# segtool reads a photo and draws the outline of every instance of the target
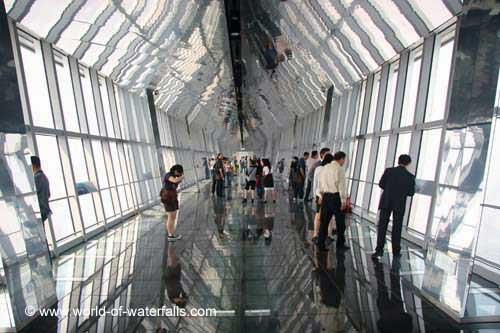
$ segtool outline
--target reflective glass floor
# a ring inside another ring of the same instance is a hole
[[[317,253],[312,243],[313,211],[309,204],[292,201],[278,180],[278,203],[241,203],[238,185],[226,190],[226,198],[217,198],[211,195],[207,185],[200,192],[182,193],[177,231],[184,236],[182,240],[172,243],[166,241],[163,207],[155,207],[105,233],[76,249],[59,257],[54,263],[58,300],[54,308],[64,309],[58,317],[37,318],[25,328],[26,332],[302,332],[490,332],[499,330],[500,326],[460,327],[420,296],[414,283],[408,282],[408,275],[420,275],[411,268],[424,257],[419,250],[404,243],[403,257],[395,262],[388,254],[376,265],[370,258],[374,243],[375,234],[371,225],[351,218],[348,239],[351,250],[337,254],[334,245],[328,253]],[[139,313],[125,315],[117,310],[114,317],[110,309],[172,308],[179,298],[187,299],[186,312],[216,309],[216,316],[149,316]],[[108,312],[97,316],[91,309],[104,309]],[[79,309],[85,313],[77,314],[65,309]]]

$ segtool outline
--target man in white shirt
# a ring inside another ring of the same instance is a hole
[[[324,166],[318,176],[319,186],[319,191],[321,203],[320,222],[320,226],[318,238],[318,246],[320,250],[329,251],[325,246],[325,242],[327,235],[330,221],[333,215],[335,216],[337,231],[337,243],[336,245],[338,250],[346,250],[350,248],[345,245],[345,215],[343,211],[345,208],[347,196],[347,190],[345,172],[343,166],[345,162],[346,156],[345,152],[340,151],[334,154],[332,163]]]

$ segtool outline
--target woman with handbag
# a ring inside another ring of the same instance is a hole
[[[171,167],[170,171],[164,176],[162,189],[160,193],[161,201],[164,205],[165,209],[167,213],[167,218],[166,227],[168,235],[168,241],[170,242],[178,240],[183,237],[180,235],[175,235],[176,224],[177,216],[177,212],[179,208],[179,204],[177,196],[177,188],[179,184],[184,178],[182,165],[177,164]]]

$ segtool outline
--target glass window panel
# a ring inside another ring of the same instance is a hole
[[[363,111],[364,102],[365,98],[366,86],[366,81],[363,81],[361,88],[360,96],[359,98],[359,102],[356,114],[357,119],[356,124],[356,134],[360,134],[361,126]]]
[[[63,197],[66,197],[66,191],[63,173],[60,160],[58,148],[58,144],[56,136],[42,135],[36,135],[36,139],[40,160],[41,158],[41,167],[48,179],[50,184],[51,200]]]
[[[78,198],[80,205],[82,214],[82,218],[83,222],[85,228],[91,227],[97,223],[97,220],[94,206],[92,197],[92,193],[88,193],[90,194],[80,195]]]
[[[70,71],[69,62],[67,57],[56,51],[54,51],[54,58],[57,77],[57,81],[60,95],[64,118],[65,126],[66,130],[76,132],[80,131],[79,123],[74,94]]]
[[[101,142],[98,140],[92,140],[92,145],[94,160],[96,166],[97,176],[98,176],[99,188],[102,189],[107,188],[109,185],[107,176],[106,169],[103,152]]]
[[[384,137],[380,137],[377,158],[375,172],[373,182],[377,184],[378,184],[379,181],[385,169],[387,154],[389,140],[389,136],[382,136]]]
[[[108,137],[115,137],[115,134],[113,125],[111,112],[109,98],[107,91],[105,79],[101,77],[100,76],[98,80],[99,84],[99,88],[103,106],[103,109],[106,126],[107,134]]]
[[[500,206],[500,172],[498,172],[498,165],[500,165],[500,118],[496,118],[495,121],[493,137],[490,143],[492,146],[490,151],[491,155],[489,163],[489,168],[486,187],[485,203],[493,205]]]
[[[50,203],[53,214],[51,215],[51,219],[53,226],[55,236],[56,240],[60,240],[73,234],[74,232],[70,210],[67,199],[63,199],[61,200],[57,200]]]
[[[2,149],[2,154],[6,161],[7,165],[2,165],[0,180],[1,183],[10,182],[10,178],[14,181],[17,193],[26,193],[35,191],[35,188],[32,173],[30,157],[31,156],[29,151],[25,151],[23,155],[18,149],[19,136],[16,134],[6,134],[2,133],[0,140],[6,140],[1,143]],[[6,194],[3,184],[0,187],[0,197]]]
[[[89,129],[90,134],[99,135],[99,129],[97,116],[91,82],[89,69],[82,66],[80,66],[80,76],[83,94],[88,123]]]
[[[372,139],[366,139],[365,142],[363,153],[362,165],[361,169],[360,180],[366,181],[368,170],[370,153],[371,147]]]
[[[363,201],[365,185],[366,183],[362,181],[360,181],[358,186],[358,190],[357,192],[355,201],[357,205],[362,206],[363,206]]]
[[[379,91],[381,74],[379,71],[374,77],[372,93],[370,104],[369,115],[367,129],[366,133],[372,133],[374,130],[375,121],[377,108],[378,95]]]
[[[113,202],[112,201],[110,190],[108,189],[109,190],[105,190],[101,191],[102,200],[104,208],[105,217],[108,218],[114,216]]]
[[[113,201],[113,206],[116,214],[118,214],[122,211],[121,210],[119,203],[119,197],[116,188],[111,188],[111,194]]]
[[[75,178],[76,183],[89,181],[89,179],[86,166],[85,157],[81,139],[77,138],[73,138],[69,137],[68,139],[68,143],[71,157],[73,166],[73,171]]]
[[[413,124],[419,83],[421,65],[422,55],[422,49],[420,48],[416,50],[411,52],[408,67],[405,87],[403,107],[400,124],[401,127],[408,126]]]
[[[399,62],[395,62],[390,65],[388,79],[387,89],[383,115],[382,126],[382,130],[389,130],[392,126],[392,119],[396,92],[397,84],[399,69]]]
[[[482,216],[482,220],[477,245],[478,243],[477,255],[491,262],[496,264],[500,263],[500,251],[498,251],[498,242],[494,240],[500,233],[500,224],[498,220],[498,216],[500,216],[500,209],[485,207],[484,206]]]
[[[116,84],[113,84],[114,95],[115,97],[117,109],[118,116],[118,120],[123,139],[128,139],[129,137],[128,130],[128,126],[126,120],[125,114],[123,113],[122,104],[122,97],[120,89]]]
[[[417,193],[413,196],[412,202],[409,220],[409,227],[425,235],[429,213],[431,206],[431,196],[424,195]]]
[[[451,67],[454,44],[454,30],[452,33],[448,32],[437,36],[435,42],[429,91],[426,110],[425,121],[427,122],[439,120],[444,118]]]
[[[21,56],[25,75],[26,85],[33,123],[34,126],[54,128],[54,125],[51,108],[45,71],[44,62],[42,56],[41,46],[39,41],[20,33],[19,35]]]
[[[393,164],[397,165],[398,159],[401,154],[409,154],[410,149],[411,137],[411,133],[402,133],[398,135],[397,147],[396,150],[395,159],[395,163]]]
[[[112,159],[112,163],[115,167],[114,170],[117,184],[119,185],[123,184],[123,178],[122,171],[120,165],[120,161],[118,155],[118,151],[117,146],[115,142],[109,142],[111,155]]]
[[[419,156],[418,158],[417,179],[432,181],[434,181],[438,159],[437,158],[439,151],[441,139],[441,134],[442,130],[440,128],[436,129],[428,130],[423,132]]]
[[[348,170],[347,174],[348,174],[350,178],[352,178],[354,173],[355,165],[357,150],[359,141],[357,140],[351,143],[351,144],[353,148],[349,158],[347,160],[347,170]]]
[[[379,201],[381,193],[381,191],[380,187],[376,184],[374,184],[372,188],[372,191],[370,201],[370,206],[369,211],[373,213],[377,213],[378,209]]]

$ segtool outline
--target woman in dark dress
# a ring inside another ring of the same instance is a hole
[[[168,240],[169,242],[177,240],[183,237],[180,235],[175,235],[176,223],[177,217],[177,213],[179,208],[179,204],[177,196],[177,188],[179,184],[184,178],[183,171],[183,167],[178,164],[171,167],[170,171],[164,176],[163,182],[163,186],[162,190],[160,194],[162,203],[164,204],[165,209],[167,213],[167,218],[166,227],[168,235]]]

